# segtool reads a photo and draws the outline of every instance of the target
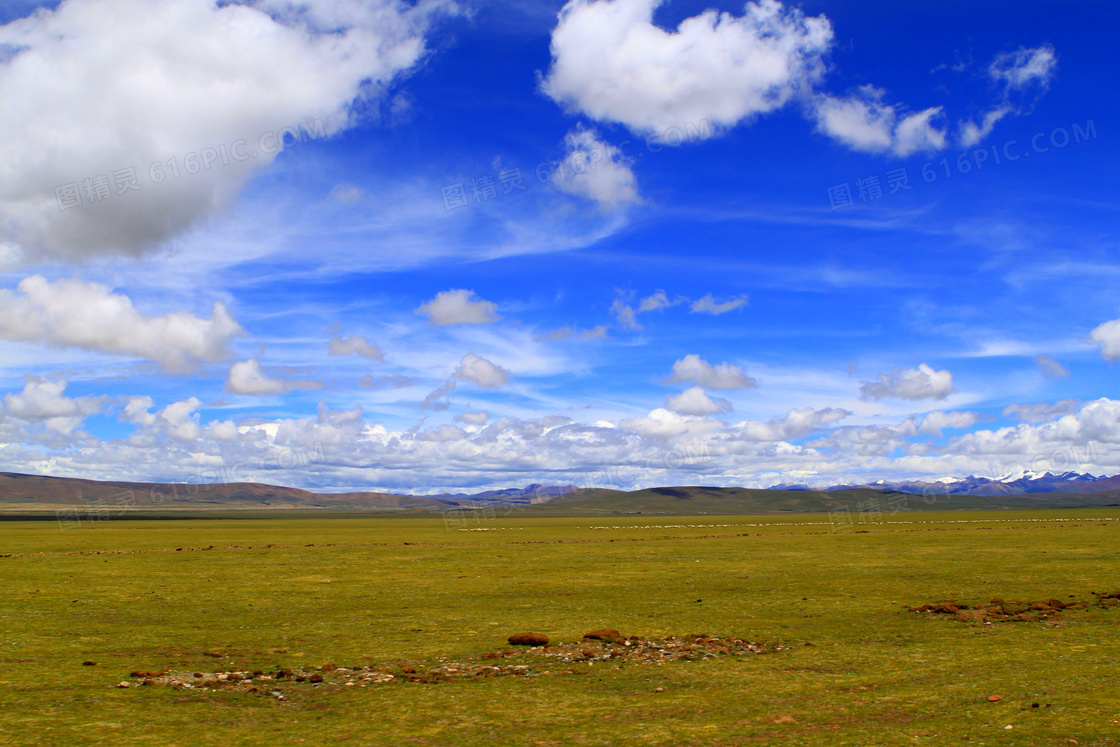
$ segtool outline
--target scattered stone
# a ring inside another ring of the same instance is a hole
[[[507,639],[510,645],[521,645],[535,647],[549,645],[549,638],[543,634],[531,632],[518,634],[512,635]]]
[[[656,693],[660,693],[664,692],[664,688],[660,687],[656,687],[654,691]]]
[[[130,684],[126,681],[121,681],[115,686],[118,688],[129,688]]]
[[[85,666],[96,666],[97,664],[96,662],[89,660],[85,660],[87,661],[83,661],[82,665]]]
[[[988,697],[988,701],[991,702],[995,702],[1002,701],[1002,696],[996,695],[992,695]]]
[[[792,649],[793,645],[785,646],[766,645],[732,636],[718,637],[705,634],[694,634],[689,636],[648,639],[630,635],[620,646],[607,640],[589,638],[577,643],[562,643],[501,650],[471,660],[455,662],[440,660],[433,662],[345,668],[336,668],[324,673],[320,668],[276,669],[277,680],[283,674],[299,683],[322,684],[348,687],[397,682],[428,684],[468,679],[578,675],[588,673],[587,669],[572,665],[616,662],[658,666],[678,661],[697,661],[722,657],[772,653]],[[179,690],[227,690],[265,695],[283,700],[279,692],[266,685],[257,686],[274,678],[262,674],[254,677],[250,671],[188,672],[166,672],[142,680],[145,685],[163,685]],[[665,692],[663,686],[654,692]]]

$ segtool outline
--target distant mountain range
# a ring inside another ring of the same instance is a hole
[[[973,476],[932,481],[886,481],[821,488],[801,484],[776,486],[766,489],[684,486],[627,491],[533,484],[520,488],[421,496],[374,492],[317,493],[300,489],[255,483],[200,484],[112,482],[0,472],[0,517],[62,514],[68,511],[91,512],[109,518],[124,518],[131,514],[178,515],[208,511],[330,509],[346,512],[436,512],[507,509],[548,515],[566,512],[595,514],[612,513],[710,514],[727,513],[786,513],[830,511],[881,497],[908,502],[903,494],[941,496],[935,501],[909,500],[910,507],[949,510],[969,508],[1027,508],[1113,506],[1120,504],[1120,476],[1100,477],[1079,473],[1021,472],[994,479]]]
[[[1048,472],[1019,471],[994,478],[989,478],[972,475],[961,478],[943,478],[930,482],[917,480],[891,481],[880,480],[867,483],[840,484],[822,488],[801,484],[787,484],[771,486],[776,490],[806,490],[830,492],[834,491],[861,488],[895,491],[909,494],[969,495],[985,497],[1039,493],[1091,493],[1106,492],[1120,489],[1120,476],[1095,476],[1087,473],[1071,472],[1054,473]]]
[[[102,481],[0,472],[0,509],[20,510],[55,509],[62,507],[91,507],[112,511],[133,509],[142,510],[177,508],[327,508],[343,510],[441,510],[459,507],[476,508],[497,503],[524,506],[547,502],[576,490],[575,486],[546,486],[535,484],[526,487],[484,491],[476,494],[463,493],[422,496],[374,492],[320,493],[294,488],[256,483],[234,483],[202,484]]]

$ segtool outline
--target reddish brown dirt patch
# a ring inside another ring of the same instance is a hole
[[[600,640],[611,643],[621,643],[625,640],[618,630],[614,629],[596,629],[583,634],[583,639]]]
[[[1005,600],[1001,598],[990,599],[988,603],[970,604],[959,603],[952,600],[945,600],[916,607],[907,607],[911,612],[948,615],[959,621],[988,624],[998,622],[1036,622],[1059,618],[1066,612],[1086,609],[1090,607],[1109,608],[1117,605],[1112,599],[1120,599],[1120,591],[1113,595],[1098,594],[1094,592],[1096,598],[1091,600],[1066,602],[1053,598],[1044,601],[1022,602]]]

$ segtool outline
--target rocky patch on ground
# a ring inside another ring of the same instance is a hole
[[[910,612],[946,615],[960,621],[991,624],[998,622],[1036,622],[1058,617],[1069,610],[1084,610],[1091,607],[1106,608],[1120,606],[1120,592],[1108,593],[1092,592],[1093,598],[1089,600],[1077,600],[1071,595],[1067,598],[1074,601],[1064,601],[1052,598],[1044,601],[1025,602],[1007,601],[999,598],[990,600],[987,604],[967,604],[949,600],[907,608]]]
[[[483,678],[586,674],[590,669],[573,665],[604,663],[630,663],[659,666],[669,663],[778,652],[792,647],[757,643],[733,636],[719,637],[703,634],[657,638],[618,635],[608,640],[585,638],[582,642],[534,646],[527,649],[506,649],[484,653],[478,661],[446,661],[399,663],[375,666],[336,667],[328,664],[317,668],[189,672],[133,670],[129,679],[116,684],[118,688],[165,686],[179,690],[202,692],[226,691],[254,693],[283,700],[296,689],[310,687],[364,687],[389,683],[432,683]]]

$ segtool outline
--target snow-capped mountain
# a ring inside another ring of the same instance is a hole
[[[1120,490],[1120,476],[1096,476],[1086,473],[1069,471],[1060,473],[1021,470],[993,478],[971,475],[964,477],[947,477],[929,481],[912,480],[896,481],[878,480],[866,483],[833,485],[823,488],[800,484],[775,485],[771,489],[798,490],[824,490],[829,491],[856,488],[869,488],[919,494],[992,496],[1031,493],[1082,493]]]

